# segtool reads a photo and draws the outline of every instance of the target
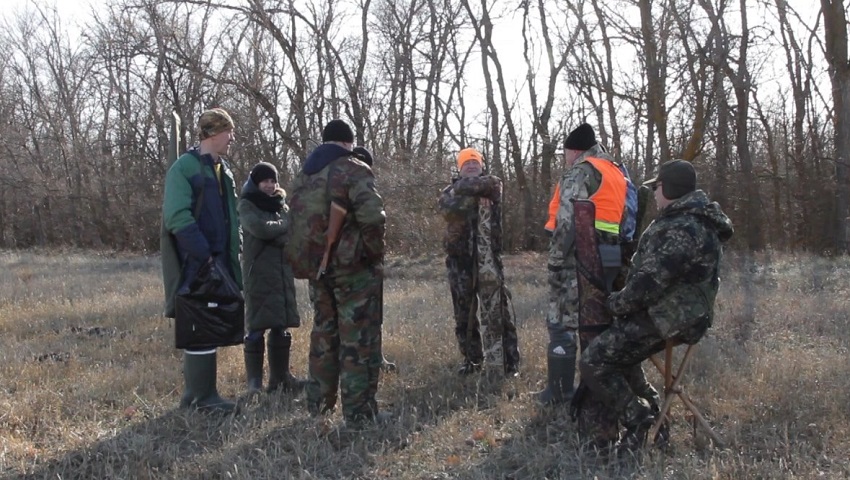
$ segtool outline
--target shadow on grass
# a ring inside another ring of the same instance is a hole
[[[620,458],[613,454],[598,451],[581,440],[577,432],[577,426],[570,417],[568,405],[549,407],[530,407],[536,409],[519,431],[500,441],[494,442],[488,438],[481,442],[485,449],[488,444],[495,445],[483,461],[452,478],[475,479],[495,479],[510,480],[532,478],[563,479],[589,478],[598,480],[607,479],[633,478],[641,469],[640,461],[631,456]]]
[[[200,413],[178,408],[155,418],[147,419],[133,425],[108,438],[66,453],[60,457],[38,465],[32,472],[14,477],[23,479],[114,478],[148,478],[171,477],[174,465],[215,449],[220,448],[238,428],[235,417]]]
[[[312,418],[307,414],[302,395],[294,398],[282,393],[239,398],[240,411],[237,415],[224,416],[177,409],[139,421],[112,435],[36,465],[25,473],[10,478],[30,479],[83,478],[179,478],[196,479],[219,478],[388,478],[382,474],[381,458],[408,448],[415,433],[440,424],[463,412],[494,409],[504,395],[502,373],[490,372],[460,378],[448,365],[426,364],[417,367],[416,379],[428,379],[420,384],[389,390],[381,409],[392,414],[391,422],[357,431],[345,429],[337,413],[329,417]],[[427,375],[422,375],[422,368],[432,369]]]
[[[231,475],[243,478],[340,478],[350,479],[397,478],[380,459],[394,456],[413,446],[415,435],[419,432],[437,426],[463,411],[494,408],[501,395],[503,380],[500,375],[486,374],[461,377],[445,365],[427,364],[417,366],[417,378],[429,379],[420,384],[378,393],[381,410],[390,413],[392,419],[384,424],[373,425],[361,430],[349,430],[341,422],[332,420],[339,417],[311,418],[304,412],[291,422],[278,422],[254,440],[222,451],[216,462],[205,471],[189,477],[198,479]],[[243,465],[237,475],[232,465]],[[430,370],[423,376],[422,368]]]

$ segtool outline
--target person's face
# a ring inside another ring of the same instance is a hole
[[[483,170],[481,163],[475,160],[471,160],[464,162],[459,173],[461,177],[468,177],[479,176],[482,174]]]
[[[258,186],[261,191],[270,196],[274,194],[278,186],[277,182],[273,179],[265,179],[260,182]]]
[[[235,135],[233,129],[227,129],[211,137],[214,152],[221,156],[228,154],[231,143],[235,140]]]
[[[662,183],[660,182],[654,182],[653,187],[655,200],[659,210],[663,209],[671,203],[671,200],[667,199],[663,194]]]
[[[564,161],[566,168],[570,168],[574,165],[576,160],[583,152],[579,150],[565,149],[564,152]]]

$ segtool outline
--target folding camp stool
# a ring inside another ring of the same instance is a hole
[[[664,400],[658,416],[649,433],[648,439],[655,439],[665,419],[668,415],[674,399],[677,395],[682,401],[687,409],[693,414],[695,420],[706,432],[718,447],[723,448],[724,443],[719,436],[712,428],[680,385],[686,368],[690,361],[696,345],[688,345],[683,358],[675,375],[673,373],[673,349],[682,342],[667,339],[664,354],[665,358],[663,363],[654,354],[649,358],[664,378]]]

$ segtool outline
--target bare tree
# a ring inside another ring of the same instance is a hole
[[[850,156],[850,61],[848,61],[848,41],[846,9],[843,0],[821,0],[824,23],[826,54],[831,77],[834,108],[834,152],[836,188],[837,192],[833,216],[835,224],[834,247],[838,252],[848,252],[848,214],[850,214]]]

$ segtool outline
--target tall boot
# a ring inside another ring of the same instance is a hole
[[[217,354],[214,352],[201,355],[184,352],[184,367],[183,371],[185,384],[185,391],[180,403],[180,407],[186,407],[208,412],[233,413],[236,409],[236,404],[219,396],[216,386],[217,378]]]
[[[548,405],[563,404],[571,401],[574,391],[573,385],[575,376],[576,355],[574,349],[567,349],[558,344],[550,343],[547,352],[547,386],[543,391],[539,393],[538,399],[541,404]]]
[[[246,338],[244,342],[244,355],[246,371],[248,393],[251,394],[262,392],[264,357],[265,346],[263,336],[255,339]]]
[[[304,386],[304,381],[298,379],[291,374],[290,369],[290,354],[292,339],[291,333],[285,331],[281,332],[272,330],[269,334],[268,341],[269,383],[267,389],[268,393],[280,388],[284,391],[300,391]]]

